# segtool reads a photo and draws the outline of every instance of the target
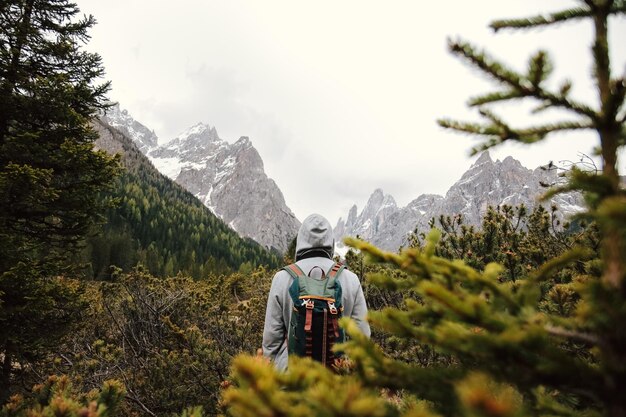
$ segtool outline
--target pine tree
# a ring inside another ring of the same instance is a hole
[[[100,56],[84,51],[80,47],[88,38],[87,31],[95,22],[91,16],[75,20],[79,10],[75,4],[67,0],[9,0],[0,3],[0,314],[0,354],[3,364],[0,374],[0,403],[9,394],[14,364],[35,360],[48,343],[54,344],[55,336],[64,329],[76,306],[75,289],[53,277],[65,271],[70,257],[75,253],[103,210],[106,202],[99,198],[99,192],[108,186],[117,169],[117,160],[92,148],[96,136],[89,123],[97,111],[105,107],[105,94],[109,87],[108,83],[97,84],[103,73]]]
[[[125,388],[118,381],[110,380],[104,382],[100,390],[93,390],[88,393],[78,393],[74,388],[70,379],[66,376],[51,376],[45,383],[36,385],[32,390],[33,398],[26,400],[22,397],[16,395],[0,409],[0,417],[26,417],[62,416],[73,417],[85,416],[100,417],[113,417],[117,415],[126,392]]]
[[[492,78],[502,89],[470,100],[488,122],[484,124],[440,120],[443,127],[487,138],[477,151],[498,145],[504,141],[537,142],[558,131],[589,129],[598,133],[602,171],[596,174],[573,168],[566,185],[555,188],[552,193],[573,190],[583,191],[588,209],[581,217],[596,224],[600,238],[600,256],[585,246],[573,247],[530,271],[515,269],[515,279],[503,279],[505,266],[492,262],[472,267],[462,260],[451,260],[436,255],[441,233],[435,229],[428,234],[424,245],[389,254],[357,239],[347,242],[368,256],[370,262],[388,264],[403,272],[400,277],[383,272],[367,276],[370,283],[404,295],[404,305],[370,313],[369,319],[375,328],[451,356],[452,360],[425,365],[389,357],[375,343],[360,334],[355,324],[345,319],[343,323],[351,339],[340,348],[352,361],[346,377],[335,376],[305,360],[292,360],[288,374],[277,374],[270,364],[243,357],[234,362],[234,386],[223,393],[225,411],[234,416],[272,415],[379,416],[432,416],[436,415],[499,416],[543,415],[626,416],[626,335],[623,324],[626,320],[626,196],[617,171],[617,152],[626,142],[624,97],[626,84],[623,78],[612,78],[607,34],[608,16],[626,14],[625,1],[587,0],[568,10],[524,19],[502,20],[492,23],[494,31],[535,28],[571,20],[592,19],[595,29],[593,48],[594,76],[600,103],[599,109],[570,97],[570,83],[553,92],[545,83],[552,67],[545,51],[532,56],[527,73],[517,73],[467,42],[450,41],[450,50]],[[522,98],[538,100],[538,111],[556,107],[577,115],[579,119],[515,129],[487,106]],[[538,249],[538,243],[530,241],[527,249]]]

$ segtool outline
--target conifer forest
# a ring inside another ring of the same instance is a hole
[[[592,56],[592,80],[597,100],[586,104],[570,94],[571,82],[551,79],[551,57],[542,50],[530,57],[525,71],[516,71],[467,39],[449,40],[448,52],[492,82],[493,90],[468,100],[483,122],[465,122],[441,114],[440,127],[479,138],[475,153],[509,142],[533,143],[551,140],[555,133],[584,130],[594,132],[599,166],[593,170],[573,164],[558,183],[546,188],[546,197],[571,191],[583,193],[586,211],[564,220],[557,207],[490,206],[478,227],[453,214],[432,219],[428,230],[415,230],[405,248],[389,253],[357,238],[347,238],[346,265],[361,278],[373,337],[364,337],[349,318],[340,320],[348,340],[338,347],[346,357],[332,370],[306,358],[290,358],[289,371],[281,372],[259,355],[268,293],[276,270],[293,261],[295,240],[285,255],[239,236],[190,193],[151,168],[130,145],[122,154],[112,155],[93,146],[100,130],[109,128],[97,118],[111,104],[101,56],[84,48],[96,19],[84,15],[71,0],[5,0],[0,5],[0,417],[45,416],[219,416],[490,417],[549,416],[626,417],[626,191],[618,169],[618,155],[626,143],[626,81],[610,60],[610,50],[624,45],[609,44],[608,27],[611,19],[626,16],[626,0],[578,0],[568,10],[491,22],[492,32],[532,31],[569,22],[590,21],[594,27],[591,47],[579,44],[580,54]],[[523,100],[535,104],[537,114],[555,109],[569,115],[563,121],[517,127],[498,115],[500,106]]]

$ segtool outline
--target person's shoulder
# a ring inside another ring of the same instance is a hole
[[[291,275],[284,269],[279,269],[275,274],[273,278],[273,281],[288,281],[291,279]]]
[[[291,285],[292,279],[291,275],[283,269],[277,271],[274,276],[272,280],[271,289],[272,287],[272,292],[282,293],[288,291],[289,286]]]

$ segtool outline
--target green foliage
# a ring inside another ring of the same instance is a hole
[[[231,388],[225,391],[223,405],[232,415],[253,417],[282,415],[301,416],[321,415],[326,416],[389,416],[393,410],[385,400],[371,391],[365,398],[364,387],[357,379],[350,377],[341,377],[325,370],[322,365],[309,359],[296,358],[290,362],[291,373],[277,373],[271,364],[260,358],[239,357],[233,362],[234,376],[238,383],[238,389]]]
[[[545,387],[552,397],[559,392],[575,403],[577,409],[592,412],[598,404],[594,401],[606,391],[591,344],[598,343],[578,325],[580,311],[569,310],[572,314],[546,312],[542,305],[549,299],[554,302],[560,300],[551,293],[541,294],[538,284],[550,279],[554,272],[588,256],[583,253],[562,258],[553,265],[515,282],[501,279],[503,268],[495,263],[488,264],[483,271],[475,270],[461,261],[445,259],[435,255],[439,241],[439,233],[431,233],[425,247],[408,249],[399,254],[385,253],[361,241],[348,242],[369,256],[371,262],[387,262],[401,269],[404,273],[371,275],[379,288],[404,294],[402,308],[390,307],[370,312],[369,319],[374,326],[401,340],[411,341],[414,347],[428,347],[443,355],[440,359],[422,362],[388,354],[372,340],[366,339],[350,321],[343,322],[352,340],[340,347],[354,362],[353,372],[360,387],[352,398],[361,400],[373,407],[381,391],[402,393],[383,408],[376,406],[381,415],[411,414],[416,411],[410,407],[403,411],[400,405],[411,400],[428,402],[430,409],[446,415],[460,413],[464,415],[525,415],[529,409],[540,408],[540,397],[523,396]],[[256,384],[276,378],[278,386],[289,384],[294,375],[313,373],[309,364],[290,363],[290,371],[287,376],[268,376],[266,371],[236,361],[235,365],[235,380],[245,400],[232,393],[224,396],[230,415],[250,415],[238,408],[245,402],[254,409],[256,402],[261,400],[277,413],[292,415],[308,412],[316,412],[317,400],[306,400],[306,390],[290,403],[314,402],[309,408],[292,410],[266,393],[256,392],[262,389],[272,390],[270,382],[254,389]],[[320,393],[350,384],[349,380],[327,382],[321,376],[311,376]],[[584,277],[580,276],[569,290],[584,300]],[[329,407],[339,410],[346,404],[327,399]],[[573,412],[573,408],[557,400],[558,405]],[[508,381],[505,385],[494,384],[494,380]],[[338,410],[327,415],[341,415]]]
[[[549,260],[561,255],[567,250],[576,247],[585,247],[597,252],[599,245],[596,225],[588,225],[586,221],[577,221],[561,224],[561,215],[555,205],[549,213],[543,206],[538,205],[529,213],[525,206],[513,207],[505,205],[501,207],[489,207],[482,221],[480,228],[465,224],[461,215],[451,216],[440,216],[436,223],[433,218],[430,225],[441,230],[442,235],[435,252],[439,256],[449,259],[461,259],[474,268],[482,269],[491,262],[497,262],[505,268],[500,279],[515,281],[541,266]],[[412,246],[419,246],[425,238],[425,234],[416,231],[411,238]],[[563,275],[571,275],[572,271],[565,271]],[[578,269],[578,273],[583,271],[578,263]]]
[[[4,1],[0,10],[3,16],[0,32],[0,151],[0,197],[2,201],[0,212],[1,272],[9,270],[20,261],[46,260],[50,269],[54,264],[49,261],[65,258],[65,253],[78,245],[104,207],[98,196],[99,191],[109,186],[117,165],[114,160],[103,152],[93,150],[95,135],[88,122],[102,105],[109,85],[93,85],[103,74],[99,56],[80,50],[80,43],[87,38],[87,31],[94,23],[92,17],[72,22],[79,9],[67,1],[36,2],[32,1]]]
[[[36,360],[67,331],[66,322],[77,315],[76,288],[56,276],[68,274],[75,266],[71,265],[72,255],[78,251],[86,235],[98,221],[108,202],[99,198],[99,193],[109,187],[118,169],[117,160],[101,151],[94,151],[93,142],[96,136],[88,123],[98,110],[103,108],[108,84],[97,85],[104,72],[99,55],[81,50],[81,44],[88,38],[87,31],[95,23],[91,16],[76,20],[77,6],[66,0],[34,1],[10,1],[0,2],[0,162],[0,341],[0,403],[7,398],[28,361]]]
[[[297,241],[297,236],[293,236],[295,237],[289,242],[288,248],[283,257],[283,265],[289,265],[295,262],[295,257]]]
[[[576,316],[565,318],[559,314],[554,316],[541,311],[539,306],[542,296],[537,285],[549,278],[553,270],[545,269],[536,276],[526,278],[520,282],[499,280],[503,268],[496,264],[489,264],[480,272],[457,260],[447,260],[434,255],[438,239],[436,234],[431,234],[425,249],[409,249],[398,255],[385,253],[366,244],[353,242],[377,261],[390,262],[409,272],[408,280],[394,280],[390,278],[381,284],[397,288],[410,288],[420,295],[420,302],[406,299],[406,310],[388,309],[370,314],[371,323],[401,337],[412,338],[455,356],[459,362],[457,372],[462,375],[473,369],[485,371],[499,379],[508,381],[523,391],[546,384],[565,392],[585,393],[586,400],[593,398],[606,387],[597,386],[601,378],[595,366],[587,361],[590,354],[588,347],[582,348],[580,355],[572,355],[576,350],[567,344],[584,333],[576,324],[578,320]],[[406,382],[392,377],[396,365],[383,358],[370,363],[378,381],[388,380],[390,384],[402,384],[406,388]],[[360,355],[358,343],[344,349],[352,355]],[[558,266],[562,267],[583,254],[561,259]],[[554,335],[564,337],[562,343],[555,343]],[[424,371],[412,370],[416,375]],[[420,388],[417,381],[414,389]],[[425,398],[433,401],[437,398]]]
[[[159,279],[138,268],[126,275],[118,270],[113,273],[110,282],[90,282],[84,294],[81,324],[74,327],[61,344],[52,348],[48,357],[31,364],[31,372],[25,376],[30,380],[37,380],[39,374],[68,374],[80,389],[89,390],[101,386],[106,380],[115,379],[123,382],[128,394],[120,409],[122,414],[174,415],[192,405],[200,406],[209,414],[216,414],[221,387],[227,384],[230,363],[234,357],[242,352],[253,354],[261,345],[265,305],[272,274],[260,267],[249,274],[234,273],[228,276],[212,276],[205,280],[196,280],[180,275],[173,278]],[[199,407],[185,411],[188,415],[201,416]]]
[[[29,265],[19,264],[16,268],[0,276],[0,288],[2,288],[2,304],[0,310],[0,346],[4,347],[4,354],[9,355],[14,364],[20,364],[20,368],[27,367],[29,363],[39,360],[46,355],[49,350],[55,348],[62,336],[70,330],[68,324],[80,317],[79,313],[84,304],[80,299],[81,287],[79,282],[61,277],[46,277],[42,271],[33,270]]]
[[[194,407],[183,410],[183,411],[180,415],[180,417],[203,417],[204,413],[203,408],[198,406],[199,407]]]
[[[406,275],[403,271],[386,265],[366,263],[364,254],[351,249],[346,254],[345,261],[350,270],[362,278],[362,285],[368,308],[375,311],[387,308],[404,308],[404,300],[408,293],[402,293],[378,284],[387,277],[398,279],[405,279]],[[437,351],[428,345],[423,345],[413,340],[398,337],[384,332],[377,328],[373,328],[371,338],[389,357],[405,362],[418,364],[422,366],[448,366],[452,360],[450,356]],[[412,297],[417,297],[416,293],[411,293]]]
[[[116,417],[120,405],[126,393],[125,388],[117,381],[113,380],[105,381],[100,390],[92,390],[87,393],[80,393],[76,392],[70,379],[66,376],[51,376],[45,383],[36,385],[28,399],[18,395],[14,396],[0,410],[0,417],[27,417],[61,416],[74,417],[84,416],[95,417]]]

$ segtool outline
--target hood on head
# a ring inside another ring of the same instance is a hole
[[[334,252],[334,240],[332,228],[327,219],[318,214],[312,214],[304,220],[298,232],[296,244],[296,260],[302,259],[311,255],[326,257],[332,259]]]

